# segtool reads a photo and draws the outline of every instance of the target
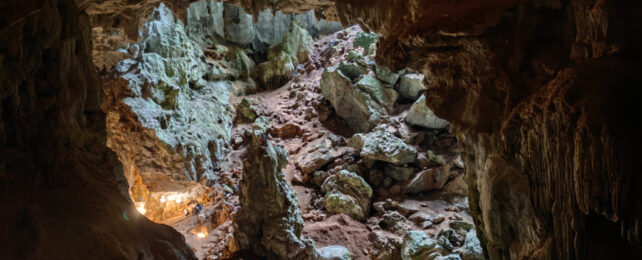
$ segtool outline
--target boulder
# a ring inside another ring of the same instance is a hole
[[[435,190],[441,189],[444,187],[450,176],[442,167],[437,168],[431,168],[420,172],[415,175],[406,186],[406,193],[417,193]]]
[[[337,114],[345,120],[351,129],[357,132],[365,132],[369,131],[383,119],[387,114],[386,108],[376,101],[375,98],[361,88],[353,86],[351,80],[335,68],[327,68],[322,75],[320,86],[322,93],[325,97],[332,105]]]
[[[321,187],[321,191],[326,193],[323,202],[325,207],[328,212],[338,214],[343,213],[357,220],[363,220],[369,215],[370,201],[373,194],[372,189],[365,180],[356,174],[342,169],[340,172],[327,178]]]
[[[464,260],[484,260],[483,251],[476,233],[475,229],[472,229],[467,232],[463,248],[461,255]]]
[[[394,105],[398,97],[398,93],[394,89],[385,87],[380,81],[371,75],[366,74],[359,77],[354,85],[356,87],[366,92],[378,103],[386,109],[388,113],[394,112]]]
[[[378,34],[361,32],[358,32],[353,42],[353,46],[356,48],[361,46],[364,50],[364,55],[368,55],[371,51],[370,49],[373,43],[376,47],[376,43],[380,37]]]
[[[237,108],[237,117],[240,115],[243,119],[252,122],[256,119],[257,115],[255,110],[252,104],[252,101],[246,98],[243,98],[241,102],[239,104]]]
[[[446,127],[450,124],[447,121],[436,116],[432,110],[427,106],[425,99],[425,95],[422,95],[411,107],[406,117],[406,122],[410,124],[427,128],[436,129],[441,129]]]
[[[404,143],[403,140],[385,131],[376,131],[366,134],[356,134],[350,139],[349,144],[352,144],[354,149],[361,149],[360,155],[365,158],[382,161],[398,165],[400,165],[413,162],[417,156],[417,152],[415,148]]]
[[[406,70],[404,70],[397,72],[393,72],[391,71],[387,68],[383,66],[376,66],[375,72],[378,79],[382,81],[390,86],[394,86],[397,82],[400,76]]]
[[[440,256],[443,250],[434,240],[429,238],[425,232],[417,230],[412,230],[405,235],[401,250],[401,260],[430,260]]]
[[[433,151],[431,150],[427,150],[426,153],[427,158],[435,165],[437,165],[442,166],[446,164],[446,160],[444,156],[442,155],[438,155]]]
[[[307,61],[311,51],[312,38],[305,29],[301,28],[297,23],[290,23],[290,32],[285,36],[280,44],[270,47],[268,54],[268,61],[262,63],[255,67],[253,74],[254,79],[261,85],[269,89],[273,88],[277,88],[283,85],[293,78],[296,73],[296,69],[298,65]]]
[[[348,249],[342,246],[338,246],[334,245],[336,246],[327,246],[319,249],[319,258],[316,260],[350,260],[352,259],[352,255]]]
[[[462,246],[464,241],[464,237],[456,233],[454,230],[450,229],[444,229],[439,232],[438,236],[437,243],[447,250],[452,251],[457,247],[461,247]]]
[[[300,169],[302,173],[307,174],[314,172],[340,156],[341,156],[342,150],[336,149],[342,141],[341,137],[338,136],[331,133],[327,133],[322,137],[317,139],[309,143],[302,148],[297,155],[298,159],[296,163]]]
[[[414,172],[414,168],[410,167],[406,167],[391,165],[387,165],[385,169],[385,174],[393,179],[397,181],[405,181],[409,179],[411,177]]]
[[[416,99],[425,92],[426,86],[423,84],[424,76],[420,74],[406,74],[400,77],[399,84],[399,93],[402,98],[409,99]]]
[[[352,81],[356,81],[354,80],[360,77],[360,76],[368,73],[368,69],[364,66],[355,62],[343,62],[339,64],[338,69],[342,74],[348,77]]]

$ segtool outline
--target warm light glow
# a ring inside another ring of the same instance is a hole
[[[161,203],[165,203],[166,201],[166,200],[165,196],[162,196],[160,200]]]
[[[197,237],[200,238],[204,238],[205,236],[205,234],[201,232],[199,232],[198,234],[197,232]]]
[[[137,209],[140,213],[144,215],[146,212],[146,210],[144,206],[146,205],[142,204],[141,205],[137,207]]]
[[[181,202],[181,198],[182,196],[181,195],[177,195],[176,202],[176,203],[180,203]]]
[[[168,198],[168,200],[173,201],[176,199],[175,195],[170,195]]]

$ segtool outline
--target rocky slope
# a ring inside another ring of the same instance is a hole
[[[628,32],[639,30],[641,4],[628,1],[498,1],[395,1],[337,1],[339,15],[344,23],[356,22],[382,34],[377,61],[395,69],[409,67],[419,70],[433,81],[427,91],[426,101],[436,114],[454,125],[465,156],[471,206],[482,244],[491,258],[524,258],[595,259],[640,254],[642,234],[640,230],[642,193],[635,189],[642,181],[635,172],[641,165],[636,158],[642,140],[635,133],[641,129],[623,117],[636,109],[634,100],[640,98],[640,91],[633,86],[639,79],[640,61],[639,35],[629,36]]]

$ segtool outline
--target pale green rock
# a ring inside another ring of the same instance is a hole
[[[257,115],[255,110],[252,104],[251,100],[247,99],[248,98],[243,98],[239,105],[237,109],[237,112],[245,119],[246,119],[250,121],[254,121],[255,118],[256,120]]]
[[[204,180],[214,180],[219,177],[215,174],[218,163],[227,153],[231,136],[232,120],[234,109],[229,103],[230,94],[226,85],[218,82],[208,82],[204,80],[211,72],[211,67],[203,61],[203,53],[200,47],[190,40],[181,21],[175,18],[172,12],[162,3],[152,14],[141,30],[141,41],[135,45],[140,51],[133,60],[123,60],[116,66],[121,78],[127,82],[127,87],[131,93],[121,100],[136,116],[143,128],[152,130],[156,146],[147,148],[157,151],[156,155],[168,160],[172,160],[174,164],[182,164],[178,172],[174,169],[146,168],[149,163],[141,161],[136,162],[141,173],[171,171],[172,178],[193,181]],[[139,154],[135,160],[146,160],[144,154]]]
[[[416,193],[442,189],[445,185],[449,179],[450,175],[445,172],[442,167],[437,168],[433,168],[422,171],[416,174],[410,181],[407,185],[406,189],[407,193]]]
[[[353,81],[362,75],[366,74],[368,73],[368,69],[366,67],[359,64],[355,62],[343,62],[339,64],[338,69],[342,74],[348,77],[352,81]]]
[[[432,110],[426,105],[425,95],[422,95],[411,107],[406,117],[406,122],[412,125],[414,125],[432,129],[441,129],[446,128],[449,124],[447,121],[436,116]]]
[[[365,180],[356,174],[342,169],[340,172],[329,177],[325,181],[321,186],[321,191],[325,193],[323,203],[328,212],[337,214],[342,213],[346,214],[357,220],[364,220],[368,215],[370,207],[370,200],[372,197],[373,193],[372,189]]]
[[[399,93],[402,98],[409,99],[416,99],[426,91],[426,87],[423,83],[424,79],[424,76],[420,74],[406,74],[401,76],[399,82]]]
[[[431,260],[441,256],[441,253],[443,250],[434,240],[429,238],[425,232],[417,230],[412,230],[405,235],[401,250],[401,260]]]
[[[414,172],[414,168],[410,167],[404,167],[392,165],[387,165],[385,169],[385,174],[393,179],[397,181],[405,181],[409,179],[411,177]]]
[[[446,160],[444,156],[442,155],[437,155],[434,151],[430,150],[429,149],[426,153],[428,159],[432,162],[438,165],[442,166],[446,164]]]
[[[372,44],[377,42],[380,37],[378,34],[361,32],[358,32],[354,40],[353,45],[355,48],[358,47],[362,47],[364,50],[364,54],[369,54],[370,50]]]
[[[363,140],[363,145],[360,154],[362,157],[386,162],[399,165],[413,162],[418,153],[415,148],[407,144],[401,139],[385,131],[375,131],[362,136]]]
[[[354,86],[363,90],[369,94],[378,103],[382,106],[390,113],[394,110],[394,105],[398,97],[398,93],[394,89],[385,87],[381,82],[374,77],[370,75],[362,75],[354,85]]]
[[[375,73],[378,79],[387,84],[391,87],[395,85],[397,82],[401,74],[402,74],[406,71],[404,70],[397,72],[393,72],[387,68],[383,66],[376,66]]]
[[[320,86],[322,93],[325,97],[333,106],[337,114],[344,119],[351,128],[357,132],[366,132],[370,130],[387,116],[386,108],[376,101],[372,95],[361,88],[356,87],[352,85],[351,80],[335,68],[327,68],[322,75]]]
[[[268,61],[260,64],[255,68],[254,77],[258,83],[268,88],[278,88],[293,78],[296,73],[296,69],[299,64],[306,61],[311,52],[311,47],[312,39],[308,32],[295,23],[290,23],[290,32],[286,35],[281,43],[270,48],[268,52]]]
[[[320,248],[319,251],[319,258],[316,260],[350,260],[352,259],[352,255],[348,249],[342,246],[325,246],[327,247]]]

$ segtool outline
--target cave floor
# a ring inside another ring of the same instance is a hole
[[[258,115],[268,116],[272,125],[269,140],[273,143],[284,146],[290,155],[289,163],[283,171],[291,187],[295,190],[305,223],[303,233],[315,241],[317,247],[340,245],[348,248],[356,259],[376,259],[381,250],[382,245],[377,245],[376,237],[381,237],[399,244],[403,241],[404,234],[409,230],[423,230],[436,240],[440,231],[449,228],[450,221],[462,221],[472,224],[472,219],[467,211],[467,197],[460,192],[466,188],[461,180],[448,185],[440,191],[414,195],[396,195],[382,196],[376,192],[372,202],[409,210],[405,217],[410,218],[418,215],[443,216],[443,221],[427,226],[421,222],[404,219],[392,228],[385,229],[381,227],[382,213],[372,209],[369,217],[364,221],[360,222],[345,215],[332,215],[325,211],[320,201],[323,195],[316,186],[310,184],[309,176],[305,176],[297,166],[297,159],[302,148],[321,136],[323,132],[331,132],[347,140],[353,134],[338,116],[332,115],[322,122],[319,115],[324,112],[324,100],[319,87],[321,76],[325,67],[336,65],[341,62],[346,53],[353,49],[352,39],[360,29],[351,27],[337,40],[337,33],[316,40],[310,61],[322,65],[299,68],[299,72],[295,78],[280,88],[250,95],[232,98],[232,103],[239,104],[244,97],[251,100]],[[228,244],[233,232],[232,222],[230,218],[225,221],[213,221],[209,228],[203,230],[203,221],[197,216],[181,216],[163,221],[185,236],[187,242],[194,251],[199,259],[226,259],[234,246]],[[246,144],[233,144],[234,149],[223,164],[222,173],[227,175],[234,182],[238,183],[241,174]],[[245,131],[251,128],[251,124],[237,120],[233,130],[232,142]],[[449,140],[435,150],[445,150],[452,155],[457,153],[456,143],[453,144],[454,137],[448,136]],[[338,46],[340,55],[324,56],[323,51],[331,44]],[[400,104],[394,118],[398,120],[404,117],[410,104]],[[228,202],[234,205],[232,216],[238,207],[238,193],[228,195]],[[205,205],[202,213],[215,215],[219,207],[212,205]],[[340,154],[347,154],[351,152],[345,141],[338,147],[334,147]],[[411,134],[414,130],[407,126],[398,132]],[[205,237],[198,237],[199,231]]]

